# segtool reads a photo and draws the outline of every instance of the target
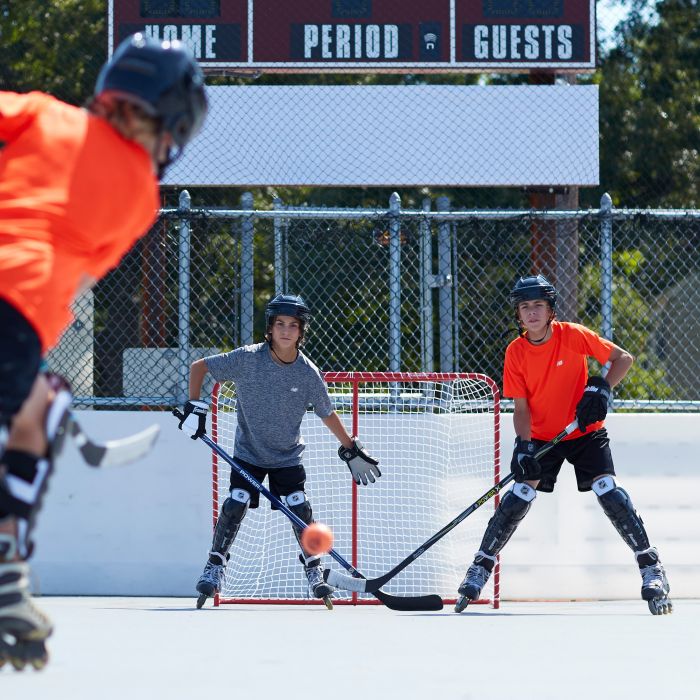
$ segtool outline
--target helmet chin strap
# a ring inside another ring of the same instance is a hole
[[[526,340],[532,344],[537,345],[543,342],[547,336],[547,335],[549,331],[549,321],[546,328],[545,333],[540,339],[533,339],[528,336],[530,335],[526,332],[525,336]]]
[[[158,179],[162,180],[165,174],[167,168],[180,158],[183,152],[182,147],[170,146],[167,151],[167,156],[164,162],[157,162],[157,169]],[[160,150],[160,148],[165,132],[161,131],[158,136],[154,150],[154,159],[157,158],[157,154]]]
[[[518,316],[518,322],[520,329],[520,336],[525,338],[528,342],[534,345],[537,345],[543,342],[546,338],[549,332],[551,324],[555,317],[555,313],[556,312],[552,311],[547,321],[544,335],[539,339],[533,339],[529,337],[528,331],[524,329],[524,325]],[[517,311],[516,314],[517,317]]]

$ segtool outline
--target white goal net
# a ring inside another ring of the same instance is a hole
[[[356,487],[345,464],[337,457],[338,441],[311,410],[301,426],[306,448],[302,458],[307,475],[306,490],[316,520],[331,526],[335,537],[334,549],[369,579],[387,572],[492,487],[498,477],[499,399],[496,384],[485,375],[461,373],[333,373],[324,374],[335,409],[351,433],[357,435],[370,453],[379,460],[383,476],[374,484]],[[215,603],[240,602],[320,602],[310,597],[303,569],[298,559],[299,549],[288,519],[261,496],[259,508],[248,511],[232,549],[224,586]],[[447,602],[455,600],[457,588],[476,550],[497,501],[493,499],[482,506],[385,586],[385,592],[398,596],[437,593]],[[236,397],[234,384],[224,383],[214,388],[212,407],[212,437],[227,452],[232,455],[236,424]],[[213,520],[228,494],[230,466],[213,456]],[[336,592],[334,603],[377,603],[373,595]],[[498,603],[498,569],[481,595],[485,602]],[[329,556],[325,556],[324,567],[342,568]]]

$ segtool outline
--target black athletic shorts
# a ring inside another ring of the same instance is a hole
[[[41,345],[38,335],[27,319],[13,306],[0,298],[0,425],[8,425],[10,420],[19,410],[29,395],[40,367],[41,359]]]
[[[538,460],[542,468],[542,477],[538,485],[537,490],[545,492],[552,492],[564,459],[573,465],[579,492],[591,491],[591,485],[597,476],[603,474],[614,476],[615,471],[606,428],[601,429],[571,440],[562,441],[543,457]],[[540,440],[533,440],[538,448],[547,443]]]
[[[296,491],[304,491],[306,475],[303,465],[291,467],[273,468],[261,468],[236,458],[236,462],[261,484],[267,475],[270,492],[282,501],[282,496],[287,496]],[[245,490],[251,495],[249,508],[257,508],[259,504],[260,493],[249,484],[249,483],[232,468],[230,476],[230,490],[238,488]],[[276,506],[271,503],[271,509],[277,510]]]

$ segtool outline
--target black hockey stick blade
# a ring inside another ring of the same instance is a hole
[[[498,493],[515,478],[511,472],[455,518],[388,572],[381,576],[373,579],[360,578],[343,574],[334,570],[328,569],[324,572],[324,579],[334,587],[356,592],[365,592],[375,594],[380,588],[397,575],[464,520],[468,516]],[[539,449],[534,456],[537,459],[542,457],[578,427],[577,421],[575,420],[557,435]]]
[[[100,467],[123,466],[139,459],[147,454],[152,448],[158,436],[160,429],[158,425],[153,425],[143,431],[124,438],[111,440],[101,443],[96,442],[87,436],[73,414],[70,413],[65,432],[72,437],[83,458],[88,465],[94,467]]]
[[[332,585],[347,590],[358,592],[366,592],[373,595],[388,608],[399,611],[437,611],[443,608],[442,598],[436,594],[413,596],[394,596],[381,591],[379,586],[365,589],[365,584],[373,582],[368,580],[355,570],[357,575],[351,576],[339,573],[331,569],[325,569],[323,578]]]
[[[378,589],[372,593],[377,599],[390,609],[398,611],[437,611],[443,609],[443,601],[439,595],[433,594],[421,596],[407,597],[399,597],[390,595]]]

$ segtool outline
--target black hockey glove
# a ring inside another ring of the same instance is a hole
[[[519,483],[530,480],[539,480],[542,475],[542,471],[540,463],[535,459],[534,455],[536,451],[536,444],[529,440],[524,440],[517,436],[515,441],[515,445],[511,463],[511,471],[515,476],[515,481]]]
[[[576,417],[578,422],[578,426],[581,432],[585,433],[588,425],[605,419],[611,394],[611,387],[605,379],[599,376],[594,376],[589,378],[581,398],[576,407]]]
[[[345,461],[352,475],[353,479],[358,486],[361,482],[364,486],[368,484],[368,479],[372,484],[376,481],[375,477],[381,477],[381,472],[378,466],[378,461],[369,455],[365,450],[361,442],[353,437],[353,445],[350,449],[341,445],[338,451],[338,454],[341,460]]]
[[[185,403],[183,410],[183,415],[179,423],[179,429],[189,434],[194,441],[206,434],[206,420],[208,409],[206,402],[197,400],[190,400]]]

